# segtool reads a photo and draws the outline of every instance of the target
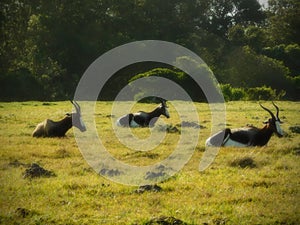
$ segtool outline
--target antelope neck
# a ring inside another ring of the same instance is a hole
[[[256,141],[255,145],[262,146],[266,144],[267,144],[271,137],[273,133],[273,131],[270,126],[271,125],[267,124],[261,129],[260,129],[256,136]]]
[[[66,133],[72,126],[72,116],[66,116],[65,118],[58,122],[61,128],[63,129],[64,133]]]
[[[157,108],[151,112],[149,113],[148,113],[150,118],[153,119],[151,118],[158,117],[162,114],[161,109],[159,106],[158,108]]]

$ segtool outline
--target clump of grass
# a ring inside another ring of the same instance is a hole
[[[297,149],[293,149],[293,154],[298,155],[300,155],[300,148],[295,148]]]
[[[299,134],[300,132],[300,125],[295,125],[297,126],[293,126],[289,127],[289,129],[292,133],[296,133]]]
[[[42,105],[44,106],[57,105],[55,103],[51,102],[43,102]]]
[[[8,163],[8,166],[13,167],[20,167],[21,166],[26,167],[30,166],[28,164],[20,162],[20,161],[16,159]]]
[[[114,176],[120,176],[118,175],[123,174],[123,172],[117,169],[110,169],[104,168],[100,170],[99,174],[104,175],[111,176],[109,177]]]
[[[24,174],[23,178],[31,178],[44,177],[48,177],[55,176],[54,172],[50,171],[47,170],[43,168],[36,163],[32,163],[30,167],[26,169]]]
[[[255,163],[254,159],[248,156],[244,157],[235,159],[228,164],[233,167],[248,168],[253,168],[257,167],[256,163]]]
[[[163,125],[165,126],[160,125],[158,126],[158,130],[163,132],[166,131],[168,133],[178,133],[182,132],[180,130],[180,126],[178,125],[173,126],[172,124],[167,124],[169,125]]]
[[[29,216],[33,214],[34,213],[30,210],[25,208],[19,207],[18,207],[15,212],[18,217],[24,218]]]
[[[70,152],[63,148],[59,148],[61,149],[56,150],[54,156],[54,158],[67,158],[71,156]]]
[[[144,185],[139,187],[135,192],[140,194],[145,192],[147,191],[154,192],[158,192],[162,191],[162,188],[159,186],[155,184],[153,185]]]
[[[143,224],[147,225],[187,225],[187,223],[186,223],[181,220],[171,216],[159,216],[161,217],[156,217],[151,219]]]

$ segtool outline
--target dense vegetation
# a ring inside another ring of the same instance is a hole
[[[299,15],[300,5],[299,0],[269,0],[268,8],[262,8],[260,4],[255,0],[119,0],[56,1],[4,0],[0,4],[1,29],[0,56],[1,67],[0,72],[0,100],[26,100],[30,99],[45,100],[67,99],[73,96],[77,83],[85,70],[98,56],[113,48],[131,41],[153,39],[169,41],[185,46],[203,58],[215,75],[221,84],[229,84],[233,88],[241,88],[246,89],[266,86],[287,99],[299,99],[300,49],[299,37],[300,33],[300,19]],[[117,91],[135,75],[162,66],[152,62],[126,68],[116,74],[111,81]],[[109,91],[99,98],[105,99],[114,99],[115,92]]]

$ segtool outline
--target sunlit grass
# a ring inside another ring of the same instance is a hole
[[[173,177],[159,184],[162,188],[161,192],[146,192],[139,194],[135,192],[137,187],[118,184],[98,175],[83,158],[74,138],[73,130],[69,130],[65,138],[32,138],[31,134],[36,124],[47,118],[58,120],[73,109],[69,102],[56,102],[44,104],[40,102],[23,102],[19,103],[0,103],[0,191],[0,223],[5,224],[144,224],[152,218],[162,216],[172,216],[191,224],[297,224],[299,220],[300,181],[299,176],[300,169],[299,158],[300,141],[299,134],[293,133],[288,128],[300,124],[299,102],[276,102],[281,109],[280,116],[283,122],[282,127],[286,134],[282,139],[273,136],[267,146],[241,149],[231,148],[222,148],[210,168],[202,172],[198,171],[200,161],[204,151],[204,140],[210,135],[211,115],[207,104],[196,103],[200,123],[203,127],[199,129],[187,128],[191,133],[200,131],[200,137],[192,157],[182,170]],[[112,122],[111,111],[112,102],[99,102],[96,107],[95,119],[99,135],[108,151],[116,158],[132,165],[148,165],[161,161],[171,153],[179,139],[181,133],[166,133],[161,144],[150,151],[136,151],[124,146],[115,135],[111,126]],[[238,127],[249,123],[261,128],[269,115],[259,107],[258,102],[230,102],[226,104],[227,127]],[[28,165],[35,162],[46,169],[54,172],[56,176],[47,178],[24,179],[23,174]],[[161,118],[162,125],[174,126],[180,124],[180,120],[189,121],[189,113],[181,119],[170,102],[171,119]],[[151,135],[150,129],[132,129],[133,135],[144,140]],[[141,110],[148,111],[154,108],[156,104],[136,104],[132,110],[136,111]],[[18,208],[26,209],[29,213],[23,216]],[[272,109],[271,102],[263,102],[264,105]],[[248,159],[252,160],[252,164],[240,164]],[[183,109],[185,103],[181,102]]]

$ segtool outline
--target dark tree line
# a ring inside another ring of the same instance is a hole
[[[286,94],[283,98],[299,100],[300,86],[300,45],[299,41],[300,19],[300,2],[296,0],[269,0],[268,8],[262,8],[256,0],[100,0],[90,0],[82,1],[76,0],[54,1],[36,0],[1,0],[0,5],[1,40],[0,45],[0,100],[61,100],[70,99],[73,95],[78,82],[87,67],[100,55],[113,48],[132,41],[153,39],[174,42],[188,48],[200,56],[212,70],[220,83],[229,85],[233,88],[250,88],[266,86]],[[125,68],[116,73],[106,86],[101,98],[105,100],[112,100],[119,89],[133,77],[161,66],[154,62]],[[175,71],[174,76],[179,73]]]

